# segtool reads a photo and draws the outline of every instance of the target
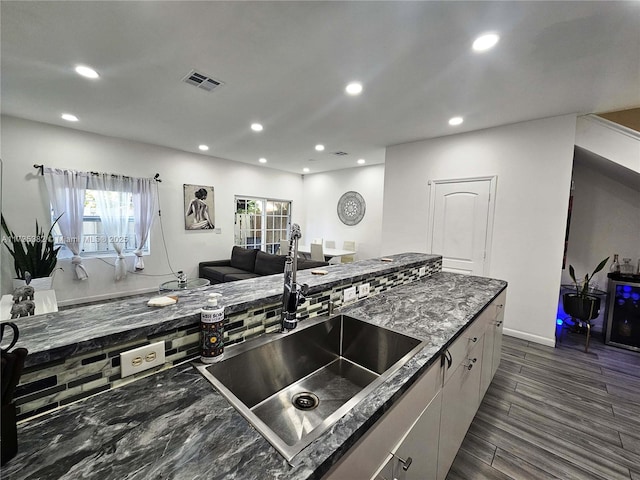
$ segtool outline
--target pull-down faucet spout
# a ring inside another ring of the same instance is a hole
[[[302,288],[296,283],[297,265],[298,241],[302,236],[299,224],[293,224],[291,228],[290,243],[284,270],[284,286],[282,308],[282,326],[281,331],[286,332],[295,329],[297,325],[297,321],[296,314],[298,306],[305,301],[304,293],[306,293],[306,285]]]

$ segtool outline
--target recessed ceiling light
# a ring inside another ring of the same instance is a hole
[[[310,172],[310,169],[308,167],[304,167],[303,170],[304,173],[306,173]]]
[[[315,150],[318,151],[323,151],[325,150],[325,146],[321,144],[319,144],[315,146]]]
[[[345,89],[346,93],[350,95],[358,95],[362,92],[363,88],[362,84],[358,82],[352,82],[347,85]]]
[[[261,163],[267,163],[267,159],[263,157],[262,157],[257,160]]]
[[[479,52],[483,52],[488,50],[494,47],[498,42],[500,38],[498,34],[492,33],[484,34],[480,36],[473,42],[472,46],[473,50]]]
[[[96,79],[99,78],[99,74],[92,68],[84,65],[77,65],[75,68],[76,73],[84,77],[92,79]]]
[[[61,114],[61,118],[67,121],[72,122],[77,122],[79,119],[74,115],[66,113]]]
[[[361,158],[357,160],[357,164],[360,164],[361,165],[366,163],[366,160],[362,158]]]
[[[463,118],[461,117],[452,117],[448,122],[450,126],[455,126],[459,125],[463,123]]]
[[[251,129],[256,132],[259,132],[263,130],[263,125],[259,123],[255,123],[251,124]]]
[[[202,151],[207,151],[209,150],[209,146],[208,146],[204,144],[200,144],[198,148]]]

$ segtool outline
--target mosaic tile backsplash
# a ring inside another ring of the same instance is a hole
[[[175,313],[171,319],[145,329],[133,328],[128,332],[117,332],[98,339],[79,340],[68,345],[37,349],[28,346],[30,352],[34,352],[28,360],[15,396],[20,421],[113,388],[135,381],[199,356],[199,317],[193,304],[214,290],[222,294],[227,303],[225,325],[225,346],[239,343],[267,332],[280,329],[282,274],[266,277],[217,286],[192,294],[180,298],[181,310]],[[441,257],[421,254],[402,254],[392,257],[395,262],[381,267],[379,259],[357,262],[335,269],[336,275],[323,281],[309,275],[310,292],[298,311],[299,320],[328,314],[330,302],[336,309],[342,305],[342,290],[369,282],[371,296],[435,273],[442,270]],[[120,378],[120,352],[159,341],[165,342],[165,365],[125,378]],[[121,308],[125,309],[132,302],[122,301],[111,309],[116,312]],[[304,272],[299,272],[299,282],[305,282]],[[56,319],[43,319],[50,322]]]

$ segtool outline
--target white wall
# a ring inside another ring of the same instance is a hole
[[[432,180],[497,175],[497,188],[493,239],[489,276],[506,280],[509,284],[505,323],[505,333],[551,346],[555,344],[555,318],[560,281],[576,124],[575,116],[569,115],[393,146],[387,149],[385,169],[382,248],[382,255],[405,251],[425,251],[427,234],[428,190],[427,181]]]
[[[348,240],[355,241],[357,252],[356,259],[364,259],[380,256],[380,251],[383,196],[383,192],[385,169],[384,165],[374,165],[316,174],[307,174],[304,178],[304,194],[306,209],[304,216],[306,220],[302,242],[306,244],[315,238],[322,238],[326,240],[335,240],[337,248],[342,248],[343,241]],[[365,215],[361,222],[353,226],[348,226],[342,223],[337,215],[337,203],[341,196],[348,191],[356,191],[362,195],[366,204]]]
[[[174,270],[183,270],[191,277],[197,276],[197,265],[200,261],[228,258],[233,244],[234,195],[264,196],[292,200],[294,215],[305,212],[301,176],[203,155],[87,133],[72,129],[53,126],[10,117],[2,117],[1,155],[3,160],[2,211],[10,226],[17,234],[32,234],[36,217],[42,223],[49,224],[48,198],[42,177],[38,176],[32,165],[36,163],[52,167],[120,173],[131,176],[149,177],[159,172],[162,180],[159,189],[163,224],[169,260]],[[144,275],[129,274],[125,280],[115,282],[112,268],[101,259],[90,259],[83,261],[91,277],[86,281],[74,281],[69,259],[58,262],[65,271],[55,273],[54,286],[58,300],[62,303],[113,296],[156,288],[161,282],[172,279],[162,242],[160,223],[156,217],[151,239],[151,255],[145,258]],[[184,231],[183,184],[213,185],[215,192],[215,226],[221,228],[221,235],[208,231]],[[12,262],[6,248],[2,247],[2,293],[11,291]],[[132,271],[133,257],[127,257],[127,263]],[[304,217],[296,217],[298,221],[304,224]],[[113,259],[104,259],[113,265]]]

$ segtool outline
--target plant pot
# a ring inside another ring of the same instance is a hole
[[[43,277],[39,278],[33,278],[29,285],[33,287],[35,291],[51,290],[52,288],[53,277]],[[24,285],[27,283],[21,279],[17,279],[13,278],[13,285],[14,289]]]
[[[565,293],[563,296],[563,308],[565,312],[573,318],[585,321],[597,318],[599,314],[600,304],[601,302],[599,297],[589,296],[579,296],[574,293]]]

